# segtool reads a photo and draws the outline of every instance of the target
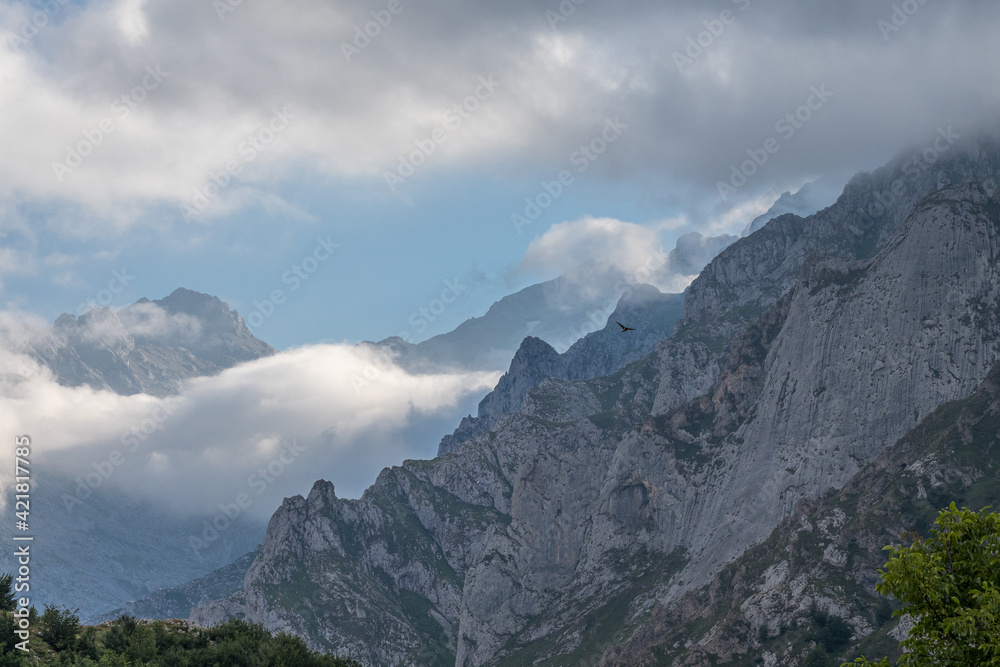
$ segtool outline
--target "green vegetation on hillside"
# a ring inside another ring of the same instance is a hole
[[[261,626],[235,620],[210,628],[201,628],[180,620],[160,621],[139,621],[129,616],[122,616],[112,622],[93,627],[81,626],[77,615],[72,611],[48,605],[40,616],[32,606],[29,617],[30,637],[27,652],[15,647],[22,639],[16,635],[19,620],[13,614],[14,603],[4,593],[9,590],[10,579],[5,575],[0,578],[0,667],[19,667],[57,665],[88,667],[361,667],[358,663],[309,650],[302,639],[285,633],[272,634]]]

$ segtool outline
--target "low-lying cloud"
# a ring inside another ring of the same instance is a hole
[[[71,512],[77,500],[86,501],[87,491],[108,484],[187,514],[209,513],[245,492],[254,502],[250,512],[267,517],[285,496],[306,492],[318,477],[335,482],[339,496],[356,497],[373,482],[380,468],[413,458],[433,456],[436,440],[496,382],[497,373],[409,374],[374,349],[342,345],[315,345],[295,349],[188,382],[178,396],[161,399],[145,395],[124,396],[86,387],[61,387],[49,371],[24,354],[8,351],[0,359],[0,418],[9,439],[26,434],[32,437],[33,466],[68,480],[66,488],[45,490],[49,502],[60,502]]]

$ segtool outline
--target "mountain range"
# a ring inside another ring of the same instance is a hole
[[[712,664],[734,658],[746,664],[801,664],[811,654],[832,664],[863,646],[889,646],[902,630],[871,590],[880,546],[901,527],[926,530],[934,509],[948,498],[993,501],[994,372],[1000,353],[1000,322],[993,306],[1000,295],[1000,204],[995,197],[1000,145],[990,138],[956,145],[929,170],[905,170],[912,153],[904,152],[883,168],[853,177],[834,204],[808,217],[780,215],[717,255],[684,294],[683,316],[672,328],[661,313],[665,335],[641,356],[611,355],[572,375],[573,358],[532,337],[523,341],[505,378],[434,459],[387,468],[359,500],[338,499],[330,483],[318,480],[307,497],[288,498],[271,518],[263,545],[236,593],[195,607],[190,618],[202,624],[238,617],[302,635],[312,644],[376,665]]]
[[[607,280],[594,292],[569,275],[519,291],[447,334],[415,344],[395,338],[361,345],[387,350],[410,373],[507,365],[507,372],[471,415],[440,442],[437,458],[388,467],[358,500],[338,498],[331,483],[319,479],[307,496],[287,497],[271,518],[259,547],[251,531],[231,537],[212,562],[135,582],[135,572],[117,571],[99,616],[185,617],[204,625],[236,617],[303,636],[310,645],[374,665],[708,665],[731,660],[746,664],[837,664],[862,650],[892,653],[907,624],[891,618],[893,603],[872,592],[882,547],[907,530],[926,531],[937,507],[950,501],[990,504],[998,493],[993,463],[1000,323],[993,307],[1000,295],[1000,203],[996,198],[1000,141],[984,138],[956,144],[930,168],[913,171],[913,153],[906,150],[882,168],[853,177],[833,204],[811,213],[817,192],[784,196],[740,238],[681,237],[668,266],[708,263],[683,295],[663,294],[654,286]],[[32,351],[65,384],[164,396],[186,381],[276,353],[249,333],[238,314],[216,298],[180,289],[163,300],[58,319],[47,342]],[[138,559],[149,542],[128,547]],[[98,539],[79,550],[99,554]]]
[[[92,465],[69,474],[47,471],[34,481],[50,500],[38,509],[37,538],[62,545],[60,549],[41,551],[34,561],[35,570],[50,583],[35,599],[38,604],[61,603],[79,611],[84,620],[102,619],[125,609],[142,616],[147,595],[162,615],[186,615],[194,604],[238,590],[222,575],[219,583],[186,589],[184,583],[223,567],[247,570],[246,553],[255,551],[266,530],[263,521],[245,515],[203,548],[190,549],[190,537],[202,534],[215,515],[186,514],[155,498],[136,499],[112,483],[104,484]],[[47,331],[35,332],[18,349],[48,369],[59,384],[68,387],[88,387],[125,396],[149,395],[170,401],[191,381],[221,373],[240,364],[281,354],[251,334],[242,317],[219,298],[180,287],[162,300],[143,299],[123,309],[95,308],[78,317],[64,313]],[[678,295],[664,295],[654,288],[622,285],[618,272],[589,272],[584,280],[582,271],[529,287],[498,302],[482,317],[470,320],[454,331],[414,345],[395,338],[375,345],[393,350],[396,363],[414,373],[487,368],[509,364],[525,331],[531,329],[554,340],[570,341],[604,324],[624,290],[623,304],[661,301],[669,316],[660,324],[644,310],[620,306],[617,317],[633,317],[642,328],[625,347],[600,346],[606,368],[623,355],[640,356],[679,319],[681,302]],[[666,258],[664,270],[683,271],[702,265],[736,237],[706,238],[689,233]],[[0,564],[9,570],[15,566],[8,556]]]

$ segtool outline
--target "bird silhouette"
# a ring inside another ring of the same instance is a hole
[[[621,327],[621,331],[623,332],[630,331],[634,331],[635,329],[624,325],[619,322],[615,322]]]

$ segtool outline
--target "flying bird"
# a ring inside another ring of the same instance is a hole
[[[621,331],[623,332],[630,331],[634,331],[635,329],[624,325],[619,322],[615,322],[621,327]]]

